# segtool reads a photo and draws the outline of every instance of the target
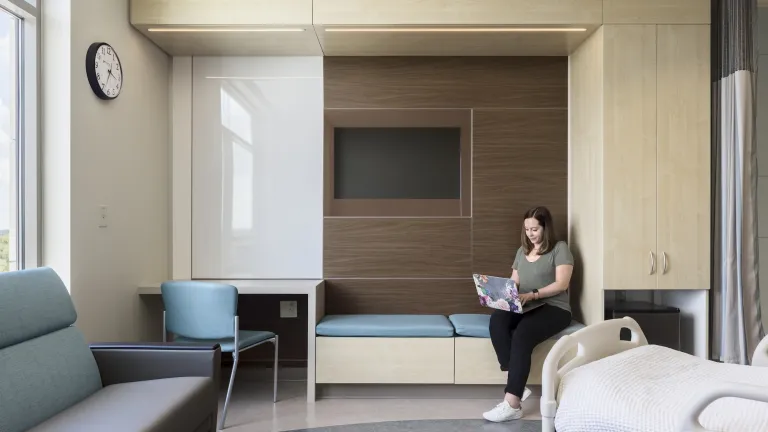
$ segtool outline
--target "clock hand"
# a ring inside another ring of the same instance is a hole
[[[117,80],[119,79],[113,74],[112,74],[111,70],[109,71],[108,72],[109,75]],[[118,85],[119,87],[119,82]]]

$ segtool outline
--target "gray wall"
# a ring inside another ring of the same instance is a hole
[[[768,8],[759,8],[759,60],[757,80],[757,92],[758,96],[757,117],[758,177],[758,228],[760,261],[759,265],[763,320],[764,325],[768,330]]]

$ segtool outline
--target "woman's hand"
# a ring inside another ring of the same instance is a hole
[[[521,293],[523,294],[519,294],[519,298],[523,306],[528,302],[529,302],[535,299],[535,297],[533,293]]]

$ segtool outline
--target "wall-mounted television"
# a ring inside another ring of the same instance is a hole
[[[361,110],[332,110],[326,110],[325,215],[333,216],[468,216],[470,211],[471,110],[432,110],[428,109],[394,110],[365,109]]]
[[[336,127],[334,131],[334,199],[461,199],[461,129],[457,127]]]

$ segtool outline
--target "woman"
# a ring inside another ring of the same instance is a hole
[[[568,288],[573,268],[573,257],[565,242],[558,242],[555,236],[551,214],[545,207],[537,207],[525,212],[521,237],[522,246],[518,249],[513,264],[512,278],[517,284],[521,302],[541,302],[543,305],[524,314],[495,310],[491,316],[489,328],[493,346],[502,370],[509,371],[504,401],[483,415],[486,420],[500,422],[518,419],[523,416],[521,403],[531,392],[524,387],[531,368],[531,353],[536,346],[566,328],[571,320]]]

